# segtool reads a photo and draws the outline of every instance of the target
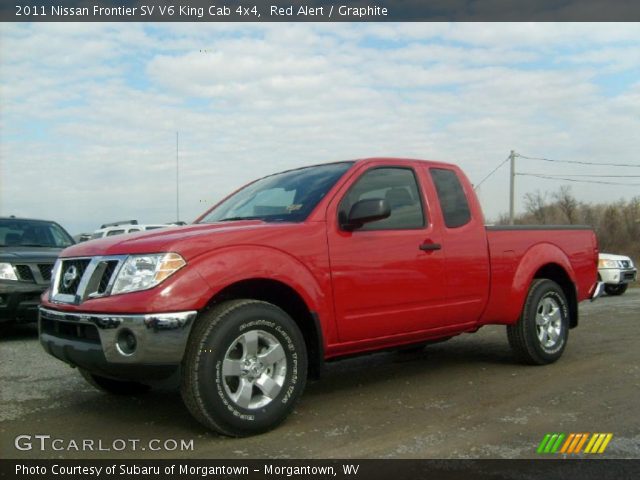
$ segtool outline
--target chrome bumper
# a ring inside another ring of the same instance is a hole
[[[106,362],[116,364],[142,364],[146,365],[163,364],[177,364],[181,362],[192,325],[197,315],[197,311],[190,311],[139,315],[74,313],[58,311],[40,307],[39,332],[41,343],[63,350],[73,350],[77,355],[101,347]],[[136,348],[128,352],[122,349],[119,341],[123,336],[134,334]],[[99,347],[95,334],[96,329],[99,342]]]
[[[592,294],[590,299],[592,302],[594,301],[603,294],[605,285],[604,282],[597,282],[595,286]]]

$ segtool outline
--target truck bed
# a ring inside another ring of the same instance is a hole
[[[548,226],[532,225],[486,226],[488,247],[491,261],[491,286],[488,304],[480,323],[512,323],[519,315],[531,280],[540,274],[542,270],[564,269],[569,275],[568,279],[576,286],[574,294],[578,302],[589,298],[590,290],[597,278],[593,278],[594,266],[594,251],[598,252],[595,233],[590,226],[578,225],[552,225]],[[540,265],[540,258],[544,258],[547,265],[535,271],[533,265]]]

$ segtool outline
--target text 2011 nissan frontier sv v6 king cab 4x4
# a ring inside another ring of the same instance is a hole
[[[399,159],[376,158],[318,165],[267,176],[248,185],[221,201],[193,224],[177,228],[84,242],[63,251],[55,266],[50,290],[43,294],[40,315],[40,341],[47,352],[77,368],[90,383],[106,391],[122,393],[139,391],[151,380],[166,377],[179,370],[182,396],[188,409],[203,425],[228,435],[241,436],[267,431],[285,419],[302,393],[308,374],[317,374],[324,361],[358,353],[440,340],[490,324],[506,324],[508,340],[517,358],[529,364],[547,364],[558,360],[567,344],[569,329],[578,325],[578,302],[600,294],[597,279],[598,246],[594,232],[587,227],[485,227],[480,206],[469,181],[458,167],[445,163]]]

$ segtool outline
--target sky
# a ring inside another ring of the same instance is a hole
[[[286,169],[338,160],[380,156],[422,158],[460,164],[475,185],[514,150],[523,156],[573,161],[640,165],[640,27],[631,23],[469,23],[341,24],[102,23],[0,24],[0,214],[57,220],[72,234],[94,231],[101,223],[134,218],[145,224],[176,221],[176,131],[179,135],[179,220],[191,221],[229,192],[258,177]],[[525,193],[554,191],[568,184],[578,201],[611,202],[640,195],[640,168],[578,165],[516,158],[516,171],[549,175],[617,175],[621,177],[570,177],[620,183],[625,185],[586,184],[524,176],[516,177],[516,212],[523,211]],[[477,189],[488,222],[509,211],[509,172],[507,163]]]

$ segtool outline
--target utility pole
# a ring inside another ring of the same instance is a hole
[[[509,214],[509,224],[512,225],[514,224],[514,210],[515,188],[515,158],[516,154],[515,154],[514,150],[511,150],[510,155],[510,191]]]
[[[179,150],[179,132],[176,132],[176,210],[177,222],[181,221],[180,220],[179,197],[179,158],[178,154]]]

